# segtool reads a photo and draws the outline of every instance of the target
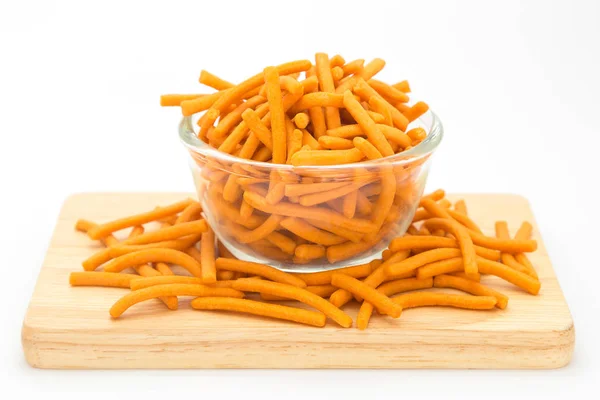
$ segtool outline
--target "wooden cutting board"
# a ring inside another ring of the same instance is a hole
[[[81,261],[102,247],[73,229],[76,219],[83,218],[101,222],[136,213],[191,196],[185,193],[83,193],[68,198],[62,209],[23,324],[22,339],[26,359],[32,366],[42,368],[99,369],[148,368],[484,368],[559,368],[570,361],[574,345],[573,321],[526,200],[520,196],[499,194],[472,194],[450,197],[466,199],[470,214],[486,234],[493,235],[495,219],[507,219],[512,234],[524,219],[535,225],[534,236],[539,242],[539,249],[530,256],[543,284],[539,296],[531,296],[494,277],[484,277],[481,281],[510,296],[508,309],[485,312],[444,308],[423,308],[406,310],[399,319],[373,315],[368,330],[344,329],[329,321],[323,329],[275,320],[231,313],[194,311],[189,306],[189,299],[181,299],[179,311],[169,311],[158,301],[147,301],[129,310],[118,320],[111,319],[107,310],[127,289],[68,286],[68,276],[71,271],[81,271]],[[355,319],[358,307],[350,304],[345,310]]]

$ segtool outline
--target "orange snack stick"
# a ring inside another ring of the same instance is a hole
[[[478,271],[478,265],[475,260],[476,255],[473,240],[472,240],[468,230],[452,219],[436,218],[432,218],[425,221],[424,224],[428,229],[442,229],[453,234],[457,241],[462,254],[464,265],[464,272],[469,276],[475,276]]]
[[[337,150],[341,150],[350,149],[354,147],[352,141],[342,138],[324,135],[318,138],[318,142],[321,147],[326,149]]]
[[[477,257],[477,261],[481,273],[494,275],[517,286],[531,294],[536,295],[538,294],[541,287],[540,283],[537,279],[497,262],[488,260],[481,257]]]
[[[390,110],[382,99],[373,95],[369,100],[369,106],[376,112],[382,115],[384,119],[382,123],[388,126],[393,126],[392,114]]]
[[[219,296],[237,298],[244,298],[243,293],[234,289],[226,288],[213,288],[196,284],[166,284],[164,285],[158,285],[134,291],[122,297],[114,303],[110,310],[110,317],[117,318],[123,314],[130,307],[141,302],[154,298],[169,296]]]
[[[269,106],[271,122],[272,138],[273,163],[278,164],[284,164],[287,158],[286,156],[287,148],[286,139],[285,116],[284,108],[282,100],[281,89],[279,83],[279,74],[277,68],[273,67],[267,67],[264,71],[264,78],[267,89],[267,97]]]
[[[423,292],[406,293],[394,298],[393,302],[399,305],[404,309],[428,306],[444,306],[477,310],[486,310],[493,309],[497,303],[497,299],[492,296],[483,296],[461,295],[423,291]]]
[[[329,302],[321,297],[305,289],[292,286],[280,283],[254,279],[241,279],[234,282],[233,287],[238,290],[245,292],[257,292],[296,300],[315,308],[323,313],[344,328],[349,328],[352,324],[352,319],[348,315],[338,308],[334,306]]]
[[[266,98],[262,96],[255,96],[242,103],[220,120],[217,126],[209,136],[209,139],[214,137],[219,138],[223,137],[232,129],[238,124],[242,121],[242,115],[245,110],[249,109],[253,109],[260,105],[264,104],[266,102]]]
[[[505,253],[501,253],[501,259],[502,263],[516,270],[529,275],[537,279],[537,275],[528,268],[517,261],[512,254]],[[510,237],[506,221],[497,221],[495,225],[495,229],[497,238],[502,239],[509,239]]]
[[[529,270],[528,274],[537,278],[537,273],[533,265],[524,253],[516,253],[514,256],[517,262],[524,266]],[[516,234],[514,239],[521,240],[526,240],[531,238],[533,228],[531,224],[527,222],[523,222]]]
[[[370,79],[379,72],[385,67],[385,61],[381,59],[376,58],[362,68],[356,75],[349,78],[340,84],[336,89],[336,93],[343,93],[348,90],[351,90],[356,84],[360,77],[366,81]]]
[[[429,110],[429,106],[425,103],[420,101],[415,104],[403,113],[404,117],[410,122],[411,122],[417,119],[424,114]]]
[[[456,202],[454,206],[454,210],[459,213],[464,215],[468,215],[466,204],[464,200],[462,199]]]
[[[232,232],[236,238],[240,243],[250,243],[266,238],[270,234],[276,230],[279,226],[284,217],[277,215],[273,214],[268,217],[265,222],[253,230],[247,231],[240,227],[234,232]]]
[[[153,286],[168,284],[195,284],[200,285],[203,283],[201,278],[185,276],[179,276],[175,275],[167,276],[161,276],[141,277],[133,275],[135,277],[131,279],[128,286],[132,291],[143,289],[148,287]]]
[[[215,236],[213,230],[209,227],[207,231],[203,233],[200,244],[201,248],[201,276],[204,283],[209,284],[216,282],[215,252]]]
[[[394,154],[390,145],[383,134],[368,114],[362,107],[359,102],[355,99],[350,91],[344,92],[344,105],[365,133],[366,133],[369,140],[379,151],[383,156],[389,156]]]
[[[359,190],[354,190],[343,197],[342,214],[347,218],[353,218],[355,214],[357,202],[357,198]]]
[[[130,227],[143,224],[177,214],[182,211],[194,201],[190,199],[186,199],[186,200],[172,204],[173,205],[157,208],[148,212],[116,220],[93,227],[87,232],[89,237],[94,240],[98,240],[115,232]]]
[[[335,88],[330,66],[328,55],[324,53],[317,53],[315,57],[316,61],[316,74],[319,81],[319,86],[322,92],[331,93],[335,93]],[[335,128],[341,126],[339,111],[336,107],[327,107],[325,111],[326,124],[328,128]]]
[[[403,274],[417,269],[418,268],[431,263],[456,257],[461,255],[460,249],[448,248],[437,248],[423,252],[397,262],[386,262],[384,273],[387,277]]]
[[[333,263],[347,259],[366,251],[370,249],[379,242],[387,235],[389,227],[383,226],[375,236],[367,238],[366,234],[363,240],[356,243],[348,242],[337,245],[329,246],[327,249],[327,258],[330,263]]]
[[[224,220],[235,221],[246,228],[250,229],[254,229],[261,225],[266,219],[260,216],[256,215],[252,215],[246,219],[241,217],[239,209],[230,204],[226,202],[221,201],[221,199],[216,199],[212,198],[210,202],[214,205],[218,212],[218,218]],[[215,197],[212,193],[210,197]]]
[[[409,121],[401,112],[379,95],[368,83],[361,79],[358,79],[355,87],[354,88],[354,92],[362,98],[363,100],[368,101],[373,96],[381,98],[387,106],[390,111],[395,128],[396,127],[402,131],[405,131],[409,123]]]
[[[366,134],[361,127],[357,124],[352,124],[348,125],[345,125],[338,128],[332,129],[328,129],[325,133],[329,136],[344,138],[351,139],[357,136],[366,136]]]
[[[202,208],[200,203],[194,201],[180,213],[175,220],[173,224],[179,224],[196,220],[201,217]]]
[[[495,306],[500,309],[506,309],[508,302],[508,297],[494,290],[474,281],[457,276],[443,275],[438,275],[433,280],[433,286],[439,288],[451,288],[455,289],[478,296],[490,296],[495,297],[497,301]]]
[[[433,286],[433,281],[431,278],[422,280],[412,278],[400,279],[391,281],[384,284],[377,288],[378,291],[388,297],[396,294],[414,290],[430,288]],[[367,301],[364,301],[361,305],[357,318],[357,327],[362,330],[366,329],[373,311],[373,305]]]
[[[361,137],[355,137],[351,143],[364,154],[365,157],[370,160],[378,159],[383,157],[382,155],[373,144]],[[339,140],[345,140],[344,138]]]
[[[300,259],[308,261],[321,258],[325,256],[326,252],[325,247],[321,245],[309,244],[299,244],[295,249],[295,256]]]
[[[316,107],[328,107],[336,109],[344,107],[343,99],[343,95],[322,91],[320,92],[315,92],[306,94],[295,104],[288,110],[292,113],[295,113]],[[332,127],[328,129],[335,129]]]
[[[231,311],[245,313],[291,321],[319,327],[323,327],[326,322],[326,317],[323,313],[285,306],[274,304],[264,303],[252,300],[220,297],[200,297],[192,300],[191,304],[192,308],[199,310],[214,310]]]
[[[402,308],[393,303],[391,299],[372,287],[356,279],[344,274],[334,273],[332,276],[332,285],[346,290],[353,294],[359,295],[372,304],[384,313],[394,318],[398,318],[402,312]]]
[[[458,271],[460,272],[453,272],[449,274],[449,276],[453,276],[465,279],[476,282],[480,282],[481,278],[481,276],[479,273],[477,276],[473,277],[469,277],[462,271]]]
[[[228,91],[221,91],[199,97],[189,100],[182,100],[180,103],[181,111],[184,116],[190,116],[196,113],[204,111],[209,109],[216,103],[218,99],[222,97]],[[216,119],[212,121],[206,120],[206,125],[212,125]]]
[[[293,121],[297,128],[301,129],[305,129],[310,121],[308,114],[304,113],[305,112],[301,112],[294,115]]]
[[[208,142],[208,137],[207,135],[210,130],[214,129],[214,126],[208,123],[209,119],[216,120],[219,116],[219,111],[215,109],[209,109],[201,118],[199,121],[199,130],[198,137],[205,142]]]
[[[84,233],[86,233],[92,228],[97,226],[97,224],[93,222],[84,219],[80,219],[76,221],[75,229]],[[110,234],[100,239],[105,246],[110,246],[115,245],[119,243],[117,239],[111,234]],[[141,229],[143,230],[143,226]]]
[[[365,59],[357,59],[343,65],[342,68],[345,77],[349,75],[356,74],[360,73],[363,69]]]
[[[271,150],[273,150],[273,138],[271,132],[261,120],[260,116],[255,111],[251,109],[246,109],[242,114],[242,118],[246,123],[249,128],[265,146]]]
[[[439,201],[445,198],[445,191],[442,189],[438,189],[433,192],[423,196],[422,198],[427,198],[431,199],[435,201]]]
[[[339,81],[343,78],[344,74],[342,67],[338,66],[331,68],[331,74],[334,82],[338,82]]]
[[[164,107],[176,106],[180,106],[182,101],[193,100],[202,97],[206,96],[206,94],[169,94],[165,95],[161,95],[160,100],[160,105]]]
[[[305,195],[299,197],[299,201],[300,205],[305,206],[312,206],[326,202],[330,200],[337,199],[347,195],[359,189],[363,186],[369,184],[369,180],[362,179],[345,186],[342,186],[338,188],[318,193],[314,193]]]
[[[302,132],[303,133],[302,142],[303,147],[309,146],[307,147],[312,150],[321,150],[322,148],[318,142],[312,135],[312,134],[305,129],[303,129]]]
[[[139,276],[132,274],[101,272],[80,271],[78,272],[71,272],[69,278],[69,282],[71,286],[98,286],[105,287],[130,288],[130,282],[134,279],[139,278]]]
[[[316,219],[306,218],[307,222],[316,227],[334,234],[347,239],[352,242],[357,243],[361,241],[363,235],[352,230],[340,227],[329,222]]]
[[[240,205],[240,214],[241,218],[245,219],[250,217],[252,214],[254,210],[246,201],[242,199],[242,201]]]
[[[286,273],[269,266],[261,264],[232,259],[218,257],[216,261],[216,265],[217,269],[221,269],[239,272],[243,272],[252,275],[257,275],[273,281],[287,284],[298,287],[307,287],[306,283],[292,274]]]
[[[362,278],[368,276],[371,272],[372,269],[370,263],[349,267],[332,270],[314,273],[298,274],[293,275],[303,280],[308,286],[329,285],[331,282],[331,278],[334,273],[341,273],[356,278]]]
[[[395,103],[400,102],[408,102],[409,100],[408,96],[404,92],[400,91],[393,87],[381,81],[373,79],[369,79],[367,83],[380,95],[384,98],[386,98]]]
[[[280,82],[281,89],[287,90],[289,93],[293,94],[297,94],[302,92],[303,90],[302,85],[294,78],[290,76],[281,76],[279,79],[279,84]]]
[[[378,127],[386,138],[390,141],[405,148],[405,151],[410,146],[411,142],[409,137],[403,132],[399,129],[392,126],[381,124],[377,124]]]
[[[537,242],[534,240],[512,239],[500,239],[486,236],[475,231],[469,230],[468,232],[474,244],[491,249],[493,249],[508,253],[534,252],[537,248]]]
[[[392,252],[396,252],[404,250],[417,250],[441,248],[459,248],[459,245],[456,239],[443,237],[427,236],[409,236],[397,237],[390,242],[389,248]],[[476,254],[485,258],[495,261],[500,258],[500,252],[482,247],[478,246],[474,246]]]
[[[184,251],[195,243],[201,238],[201,234],[197,234],[195,235],[189,235],[175,240],[171,240],[139,245],[128,245],[116,244],[103,251],[108,252],[109,257],[113,258],[134,252],[151,249],[159,249],[163,248]],[[92,270],[98,267],[99,265],[91,264],[93,265],[84,265],[84,267],[90,266]],[[86,263],[92,259],[91,258],[83,262]]]
[[[201,277],[201,266],[195,259],[183,252],[176,250],[164,248],[153,248],[129,253],[118,257],[107,263],[104,269],[107,272],[119,272],[127,268],[152,262],[162,262],[176,264],[181,266],[188,270],[193,276]]]
[[[199,79],[200,83],[213,88],[217,90],[225,90],[230,88],[234,86],[234,84],[224,80],[209,72],[205,70],[202,70]]]
[[[417,271],[417,279],[427,279],[438,275],[445,274],[449,274],[455,272],[460,272],[464,269],[462,257],[453,257],[455,258],[446,259],[430,263],[421,267]]]
[[[332,190],[345,186],[349,185],[351,183],[346,181],[342,181],[340,182],[325,182],[313,183],[305,184],[307,183],[295,184],[287,184],[285,188],[285,195],[289,197],[292,196],[300,196]]]
[[[121,245],[132,245],[153,243],[176,239],[190,235],[204,232],[209,228],[205,220],[198,220],[196,221],[187,222],[163,228],[157,231],[149,232],[127,239],[121,242]]]
[[[272,205],[279,203],[283,199],[285,191],[285,182],[276,182],[272,180],[269,186],[269,190],[266,195],[265,198],[268,203]]]
[[[392,87],[402,92],[406,93],[410,93],[411,91],[409,83],[407,80],[403,80],[405,81],[402,81],[392,85]]]
[[[409,136],[411,140],[415,141],[419,141],[419,142],[423,140],[427,137],[427,132],[421,127],[417,127],[407,131],[406,134]]]
[[[342,150],[314,150],[300,151],[295,154],[294,155],[291,160],[291,164],[295,166],[326,165],[333,165],[353,163],[359,162],[363,159],[363,155],[359,150],[352,148],[354,149]]]
[[[358,190],[360,191],[357,191],[357,198],[356,207],[359,213],[363,215],[367,215],[371,214],[373,210],[373,206],[369,199],[364,195],[362,191]]]
[[[374,260],[369,264],[372,270],[372,272],[364,279],[364,283],[370,287],[375,288],[385,281],[384,269],[388,262],[394,262],[399,261],[409,256],[410,252],[400,252],[393,255],[387,263],[382,263],[381,260]],[[343,289],[339,289],[331,295],[330,302],[339,308],[352,299],[352,294],[348,291]],[[356,299],[360,299],[360,295],[358,295]]]
[[[345,59],[340,55],[338,54],[334,56],[329,60],[329,67],[331,68],[340,67],[344,65],[345,63]]]
[[[346,241],[346,239],[325,231],[323,231],[298,218],[286,218],[280,221],[281,226],[298,236],[311,242],[325,246],[329,246],[342,243]],[[297,254],[296,255],[301,258],[303,257]]]

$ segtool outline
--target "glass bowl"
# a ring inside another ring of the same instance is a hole
[[[221,152],[200,140],[194,130],[195,122],[191,117],[183,117],[179,127],[179,137],[191,156],[190,165],[198,196],[205,217],[224,246],[238,259],[270,265],[287,272],[316,272],[366,263],[378,258],[394,237],[404,234],[412,220],[424,189],[433,154],[442,139],[444,129],[434,112],[429,111],[411,124],[410,128],[421,126],[428,134],[421,143],[406,151],[382,159],[349,164],[318,166],[296,166],[247,160]]]

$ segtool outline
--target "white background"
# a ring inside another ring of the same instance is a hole
[[[103,398],[110,393],[119,397],[138,395],[162,399],[186,392],[197,398],[226,398],[235,393],[248,398],[262,398],[274,393],[290,398],[405,397],[553,397],[591,398],[600,377],[599,319],[598,196],[598,111],[600,104],[600,7],[597,1],[532,2],[327,1],[238,2],[217,0],[209,2],[68,2],[0,1],[0,85],[1,263],[3,272],[0,350],[0,392],[41,393],[47,398]],[[442,187],[451,192],[512,192],[529,198],[575,321],[577,339],[574,359],[568,367],[554,371],[47,371],[30,369],[21,354],[20,327],[62,200],[71,193],[83,191],[193,191],[186,156],[176,137],[179,110],[158,108],[160,93],[201,91],[198,74],[202,67],[232,81],[239,81],[268,65],[313,56],[316,51],[343,54],[347,59],[381,57],[389,63],[380,78],[392,81],[409,79],[415,95],[427,101],[444,122],[446,136],[434,160],[428,190]]]

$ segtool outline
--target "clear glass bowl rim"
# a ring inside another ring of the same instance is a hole
[[[343,170],[372,166],[375,166],[382,163],[389,164],[400,165],[413,163],[417,160],[428,156],[436,150],[443,137],[443,126],[436,114],[430,110],[419,119],[429,116],[431,117],[431,125],[427,137],[420,143],[416,146],[408,150],[386,157],[376,160],[361,161],[357,163],[333,165],[295,166],[288,164],[276,164],[240,158],[220,151],[199,139],[195,133],[191,116],[183,117],[179,125],[179,137],[184,146],[189,150],[219,162],[243,164],[267,169],[286,170],[295,170],[304,169],[328,171]]]

